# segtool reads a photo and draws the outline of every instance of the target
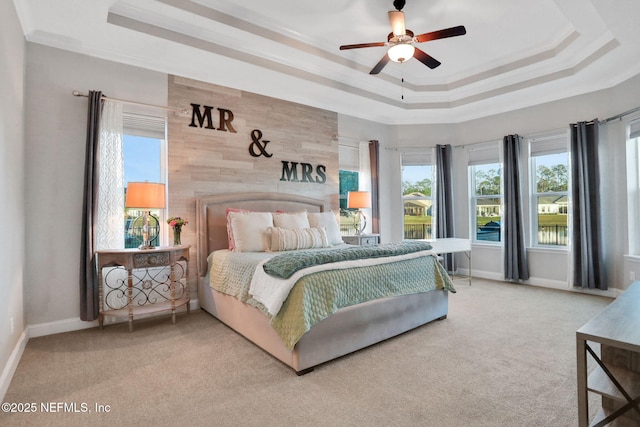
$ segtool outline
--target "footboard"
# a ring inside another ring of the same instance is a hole
[[[293,369],[299,374],[309,372],[313,367],[369,346],[438,319],[446,318],[448,311],[448,291],[438,290],[415,294],[392,297],[367,302],[338,310],[335,314],[314,325],[298,342],[293,351],[289,351],[269,324],[269,319],[258,310],[233,298],[214,291],[203,278],[199,285],[200,303],[203,309]]]

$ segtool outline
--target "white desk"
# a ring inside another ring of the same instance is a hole
[[[468,277],[469,285],[471,285],[471,275],[472,271],[471,266],[472,266],[471,259],[471,243],[470,239],[458,238],[441,238],[437,239],[427,240],[432,246],[432,250],[438,254],[444,254],[461,252],[466,254],[469,262]],[[452,271],[455,271],[455,256],[451,258],[453,259]]]

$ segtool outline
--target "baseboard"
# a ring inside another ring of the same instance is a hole
[[[83,321],[79,318],[72,318],[63,320],[32,325],[28,325],[28,336],[32,338],[56,334],[59,333],[69,332],[96,327],[100,326],[97,320],[88,322],[87,321]],[[193,310],[199,309],[199,301],[193,298],[190,302],[190,309]],[[121,321],[127,321],[126,319]]]
[[[534,277],[530,277],[525,283],[529,285],[548,288],[562,290],[570,290],[570,287],[566,281],[562,281],[542,278]]]
[[[594,289],[584,289],[570,286],[566,281],[561,281],[536,277],[532,277],[523,283],[528,285],[548,288],[579,293],[615,298],[621,295],[625,291],[617,288],[610,288],[605,291]],[[502,273],[483,271],[473,269],[473,277],[506,282]],[[463,277],[468,275],[468,269],[464,268],[457,268],[457,277]]]
[[[11,353],[0,378],[0,396],[2,401],[3,401],[10,384],[27,344],[29,338],[27,329],[21,335],[16,345]]]
[[[497,273],[488,271],[484,271],[478,270],[474,268],[472,271],[472,277],[493,280],[498,281],[502,281],[505,279],[501,273]],[[468,276],[469,272],[468,268],[457,268],[456,273],[458,277],[463,276]]]
[[[92,322],[83,321],[79,318],[72,318],[58,321],[42,323],[33,325],[28,325],[29,337],[33,338],[61,333],[74,331],[91,328],[98,326],[98,321],[90,321]]]

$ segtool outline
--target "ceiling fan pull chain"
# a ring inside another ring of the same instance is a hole
[[[404,77],[402,77],[401,80],[401,99],[404,100]]]

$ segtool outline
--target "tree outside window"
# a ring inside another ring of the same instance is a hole
[[[342,235],[354,234],[354,216],[357,211],[356,209],[347,209],[348,193],[350,192],[359,190],[359,171],[339,170],[339,191],[340,213],[340,231]]]
[[[433,237],[432,232],[432,211],[433,207],[432,190],[432,176],[433,170],[431,165],[403,165],[402,172],[403,205],[404,209],[404,239],[430,239]]]
[[[489,164],[481,164],[470,166],[470,172],[472,192],[471,201],[473,235],[476,241],[493,242],[501,242],[501,234],[502,199],[501,178],[501,166],[498,162]]]
[[[566,152],[532,156],[532,168],[535,172],[533,195],[533,205],[534,211],[532,217],[534,218],[533,231],[534,245],[545,246],[567,246],[568,234],[568,182],[569,178],[568,163],[568,156]]]

